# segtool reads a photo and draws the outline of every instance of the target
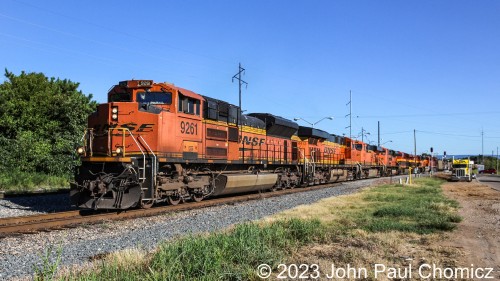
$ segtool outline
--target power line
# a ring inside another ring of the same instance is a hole
[[[425,131],[417,130],[417,132],[425,133],[427,134],[440,135],[449,136],[460,137],[479,138],[494,139],[500,138],[500,136],[494,137],[484,137],[484,132],[482,131],[483,132],[479,135],[467,135],[450,133],[434,132],[429,131]]]
[[[425,114],[415,114],[393,115],[369,115],[363,116],[361,115],[357,117],[361,118],[400,118],[411,117],[409,118],[418,117],[429,117],[450,116],[456,116],[477,115],[499,114],[500,114],[500,111],[492,111],[488,112],[472,112],[462,113],[464,112],[458,113],[447,113]]]
[[[414,131],[411,130],[408,130],[404,131],[392,132],[384,133],[384,135],[396,134],[409,133]]]

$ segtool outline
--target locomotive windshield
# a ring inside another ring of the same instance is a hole
[[[131,97],[129,93],[112,93],[110,97],[110,102],[129,102],[131,101]]]
[[[172,102],[172,93],[170,92],[140,92],[138,93],[137,94],[137,101],[138,103],[159,104],[171,104]]]

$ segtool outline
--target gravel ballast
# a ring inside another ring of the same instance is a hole
[[[153,250],[162,241],[190,233],[201,233],[222,230],[234,224],[256,220],[300,205],[314,203],[324,198],[354,193],[380,179],[353,182],[347,182],[334,187],[239,203],[232,205],[224,205],[169,214],[153,217],[136,219],[118,222],[110,222],[96,225],[80,226],[76,228],[5,238],[1,239],[0,256],[0,280],[7,280],[15,278],[32,276],[36,267],[41,267],[46,249],[52,249],[52,258],[56,257],[55,253],[58,248],[62,248],[61,259],[61,266],[82,265],[97,256],[116,251],[132,248],[138,248],[148,251]],[[55,201],[50,203],[50,207],[37,207],[35,212],[42,212],[47,209],[54,210],[54,205],[61,203],[61,210],[70,209],[69,198],[65,195]],[[13,215],[17,208],[0,200],[0,216]],[[26,215],[31,211],[19,209]]]
[[[66,211],[72,210],[77,208],[71,207],[69,198],[67,193],[65,194],[57,193],[59,194],[54,194],[34,196],[22,196],[6,198],[0,200],[0,218],[19,216],[23,216]]]

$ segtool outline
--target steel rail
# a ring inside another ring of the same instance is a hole
[[[288,189],[271,192],[263,192],[227,197],[215,198],[198,202],[189,202],[177,205],[172,205],[160,206],[148,209],[137,209],[123,210],[108,212],[103,211],[95,212],[90,212],[87,210],[80,210],[30,216],[14,217],[4,218],[0,219],[0,238],[25,233],[34,233],[38,231],[42,231],[72,227],[82,224],[94,224],[108,221],[123,220],[157,215],[194,209],[210,207],[219,205],[230,204],[247,201],[280,196],[338,186],[343,183],[328,183],[326,184],[318,185],[301,188]],[[390,178],[372,178],[367,180],[372,180],[374,185],[388,182]]]

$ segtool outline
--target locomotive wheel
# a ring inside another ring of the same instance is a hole
[[[140,205],[141,208],[144,209],[148,209],[152,207],[154,203],[154,200],[141,200]]]
[[[195,202],[199,202],[203,200],[203,195],[194,193],[194,194],[191,195],[191,199]]]
[[[178,205],[180,203],[181,199],[181,197],[180,196],[172,195],[173,196],[168,196],[167,199],[168,204],[173,205]]]

